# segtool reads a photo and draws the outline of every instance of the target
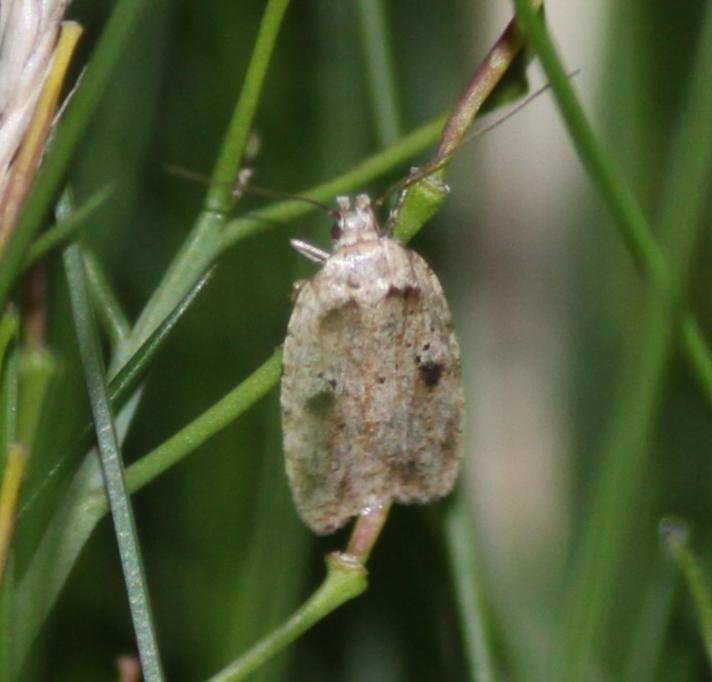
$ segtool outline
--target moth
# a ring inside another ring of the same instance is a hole
[[[374,507],[392,503],[426,503],[444,496],[452,489],[458,473],[462,449],[463,394],[459,346],[453,330],[450,310],[439,281],[422,257],[381,231],[368,196],[360,193],[353,202],[347,197],[337,197],[338,219],[332,230],[333,250],[330,254],[303,242],[292,241],[296,249],[322,266],[312,279],[300,283],[284,344],[281,404],[286,469],[297,512],[316,534],[330,534],[354,517]]]

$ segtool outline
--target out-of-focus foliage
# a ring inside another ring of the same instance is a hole
[[[238,421],[133,498],[167,680],[198,680],[213,674],[285,618],[322,578],[324,552],[343,546],[345,535],[314,540],[295,516],[283,469],[277,395],[273,392]],[[70,177],[80,200],[115,181],[116,191],[94,214],[85,240],[97,254],[131,320],[138,315],[195,219],[205,189],[163,172],[165,162],[209,173],[242,81],[265,3],[254,0],[156,1],[148,4],[73,166]],[[482,557],[484,596],[498,668],[506,679],[547,680],[559,635],[557,625],[570,571],[566,556],[573,552],[599,463],[595,462],[623,347],[636,333],[639,281],[602,205],[582,177],[574,198],[564,191],[547,210],[576,232],[550,295],[558,316],[546,339],[565,355],[566,388],[553,397],[533,390],[532,410],[542,401],[568,426],[554,438],[561,453],[558,494],[571,501],[529,534],[547,536],[551,524],[569,528],[553,558],[535,542],[502,550],[517,580],[504,578],[497,556],[497,520],[480,501],[476,523],[493,554]],[[659,517],[674,511],[691,522],[694,545],[711,577],[712,470],[710,412],[679,354],[674,353],[660,408],[643,498],[629,512],[634,519],[597,667],[603,679],[699,681],[709,674],[690,602],[656,543]],[[395,509],[369,565],[370,587],[363,597],[344,606],[253,677],[257,680],[463,680],[467,669],[438,507]],[[293,281],[315,271],[289,248],[290,235],[326,246],[329,220],[321,215],[241,241],[221,258],[215,275],[161,355],[151,373],[123,453],[131,463],[190,421],[262,363],[283,340]],[[288,11],[255,120],[261,148],[252,162],[256,185],[293,192],[331,177],[379,149],[354,2],[294,1]],[[622,167],[654,224],[663,169],[692,61],[704,2],[656,3],[630,0],[610,4],[589,65],[568,54],[572,66],[599,73],[597,130]],[[513,251],[478,232],[490,208],[476,171],[454,164],[452,204],[413,243],[442,277],[462,340],[469,400],[485,401],[476,367],[507,357],[504,343],[489,358],[470,329],[487,324],[475,286],[489,277],[501,294],[489,301],[501,313],[523,287],[538,289],[527,265],[547,246],[521,228],[525,248]],[[111,524],[105,519],[89,542],[23,671],[24,680],[116,680],[115,658],[136,649]],[[488,4],[449,0],[443,3],[386,3],[403,128],[409,130],[450,107],[499,30],[483,30]],[[57,254],[48,260],[49,347],[62,366],[24,491],[31,495],[70,446],[70,438],[88,414],[61,261]],[[21,575],[64,487],[61,475],[21,520],[15,573]],[[710,235],[705,235],[688,297],[703,328],[712,329]],[[86,26],[85,55],[105,22],[112,3],[76,0],[69,13]],[[537,319],[506,329],[515,344],[541,343]],[[505,478],[495,492],[513,507],[532,488]],[[520,421],[501,427],[525,434],[532,444],[551,441]],[[493,420],[507,422],[508,403],[518,398],[499,386],[503,402]],[[500,167],[500,197],[517,193]],[[404,169],[366,189],[377,193],[405,173]],[[557,0],[552,0],[548,13],[556,29]],[[468,459],[489,457],[472,447]],[[239,207],[259,205],[249,196]],[[462,153],[477,157],[477,144]]]

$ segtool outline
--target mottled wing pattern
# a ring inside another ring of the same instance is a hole
[[[315,533],[331,532],[368,507],[389,502],[424,502],[443,496],[452,488],[457,474],[461,449],[463,400],[458,346],[452,329],[450,313],[437,278],[421,257],[392,240],[384,239],[354,247],[346,254],[333,254],[321,271],[300,290],[285,340],[282,388],[283,429],[287,471],[298,511]],[[358,267],[347,267],[357,257]]]

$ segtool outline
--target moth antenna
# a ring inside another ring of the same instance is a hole
[[[273,199],[302,201],[323,210],[333,218],[338,219],[340,213],[331,207],[313,198],[269,189],[252,184],[250,180],[254,172],[250,167],[239,170],[237,182],[231,185],[234,196],[239,197],[248,194]],[[173,175],[208,186],[217,184],[205,175],[175,164],[163,163],[163,169]],[[218,183],[224,185],[229,183]]]
[[[210,178],[203,174],[175,164],[167,163],[163,163],[162,168],[164,171],[172,175],[204,185],[208,185],[212,184]]]
[[[397,192],[402,191],[413,184],[445,167],[452,159],[454,155],[461,147],[475,139],[490,132],[521,111],[537,98],[551,88],[551,84],[547,83],[521,101],[500,117],[491,123],[465,137],[455,150],[435,163],[426,165],[413,171],[409,176],[394,183],[374,202],[374,207],[380,207],[389,196]],[[578,75],[580,70],[576,69],[567,75],[571,79]]]

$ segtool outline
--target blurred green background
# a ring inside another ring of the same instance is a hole
[[[636,335],[641,283],[605,208],[589,184],[547,93],[512,120],[462,149],[449,177],[453,193],[443,209],[412,243],[438,273],[450,300],[463,351],[468,409],[468,442],[463,483],[475,522],[484,598],[501,679],[547,680],[573,550],[598,468],[597,457],[626,343]],[[244,416],[134,498],[167,680],[198,680],[213,674],[286,617],[322,579],[324,552],[344,546],[345,534],[315,540],[295,516],[283,471],[276,390]],[[148,5],[72,167],[71,178],[80,199],[115,180],[117,189],[85,234],[132,319],[138,314],[196,218],[205,189],[164,172],[166,162],[209,173],[238,93],[265,3],[251,0],[201,2],[156,0]],[[710,676],[689,598],[658,545],[657,523],[671,512],[691,522],[694,548],[709,568],[712,469],[710,415],[684,360],[675,352],[663,393],[642,497],[631,502],[631,524],[595,680],[704,680]],[[433,509],[396,508],[369,565],[370,588],[361,598],[341,608],[254,676],[254,680],[463,680],[467,675],[447,554],[439,527],[444,502]],[[578,90],[597,131],[623,169],[651,221],[657,217],[664,168],[694,52],[704,2],[571,3],[550,0],[546,16]],[[290,249],[293,235],[327,247],[329,219],[318,214],[242,241],[222,257],[216,274],[158,357],[124,451],[132,462],[190,421],[267,359],[285,335],[292,281],[315,270]],[[256,118],[261,150],[253,162],[256,184],[291,193],[332,177],[382,147],[369,94],[358,2],[295,1],[288,10]],[[449,108],[508,19],[509,3],[448,1],[436,3],[386,2],[402,134]],[[116,680],[115,658],[135,648],[114,536],[106,519],[88,543],[23,672],[24,680]],[[67,448],[73,425],[86,419],[87,407],[61,261],[57,254],[48,261],[50,348],[63,367],[38,447],[24,493],[30,495]],[[51,485],[19,528],[17,570],[20,575],[63,484]],[[704,328],[711,324],[709,231],[699,250],[689,299]],[[68,13],[87,29],[76,65],[87,59],[112,3],[77,0]],[[379,193],[406,168],[362,190]],[[534,66],[533,83],[546,82]],[[261,205],[250,197],[239,208]]]

